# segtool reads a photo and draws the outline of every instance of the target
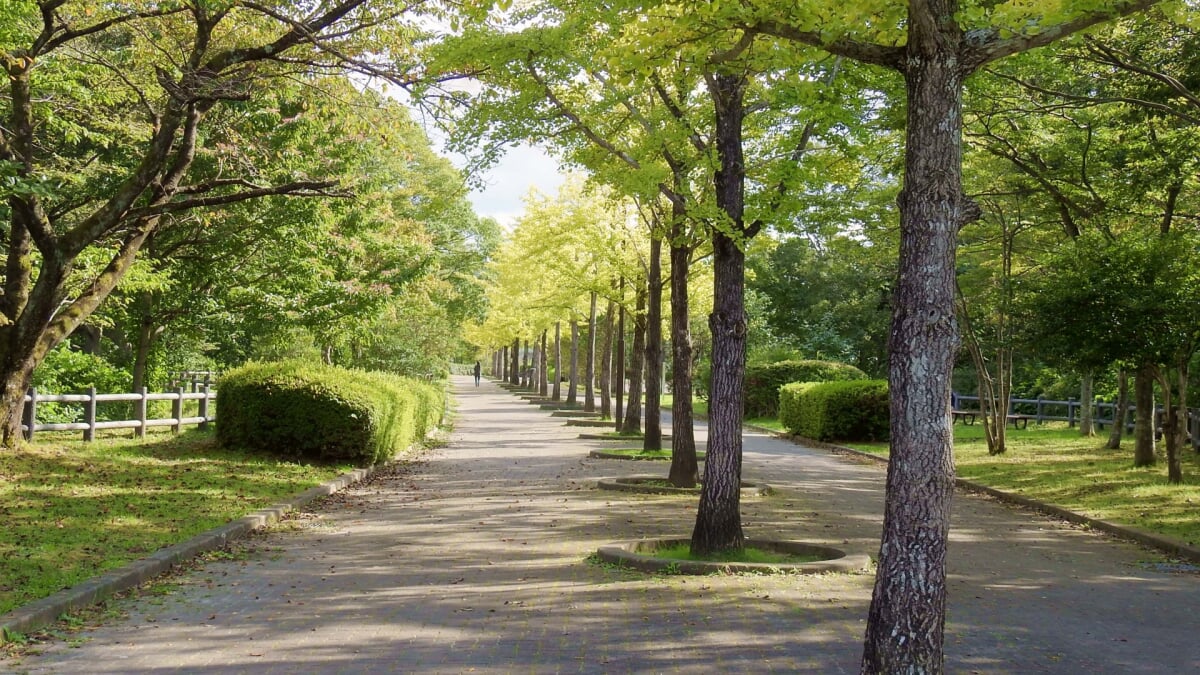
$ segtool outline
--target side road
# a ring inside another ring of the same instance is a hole
[[[547,672],[856,672],[872,575],[649,577],[593,564],[585,559],[601,544],[630,538],[688,536],[695,513],[695,498],[605,493],[594,488],[597,477],[666,471],[665,466],[587,458],[602,442],[582,442],[574,428],[488,383],[476,389],[470,378],[455,378],[458,414],[450,442],[416,463],[392,467],[310,507],[271,532],[251,538],[238,554],[175,576],[169,590],[119,604],[125,616],[79,634],[83,642],[53,643],[41,654],[0,666],[17,672],[120,673]],[[1195,605],[1200,576],[1159,571],[1156,554],[980,497],[959,496],[954,504],[947,631],[948,672],[1009,673],[1172,673],[1200,671]],[[780,494],[743,500],[744,527],[750,536],[798,539],[874,554],[879,542],[883,469],[755,433],[746,434],[745,478],[769,482]]]

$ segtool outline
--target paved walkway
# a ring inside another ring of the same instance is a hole
[[[694,499],[597,491],[597,477],[666,470],[666,465],[587,459],[586,451],[603,444],[580,441],[576,429],[488,383],[476,389],[467,378],[456,378],[457,416],[450,442],[413,464],[387,471],[314,507],[271,533],[252,538],[242,555],[181,574],[171,592],[123,602],[127,616],[87,632],[77,648],[61,642],[15,666],[19,672],[104,673],[592,673],[857,672],[871,575],[648,577],[585,562],[599,544],[629,538],[689,535],[694,516]],[[960,495],[955,502],[946,647],[949,673],[1179,673],[1200,671],[1200,575],[1155,572],[1152,553],[977,497]],[[747,535],[825,542],[856,552],[876,553],[882,508],[883,470],[757,434],[747,434],[744,476],[774,485],[781,494],[743,501]]]

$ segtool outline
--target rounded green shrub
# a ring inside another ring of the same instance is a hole
[[[780,389],[780,421],[789,432],[805,437],[823,441],[837,440],[846,441],[883,441],[889,439],[890,431],[888,386],[886,380],[857,380],[834,382],[803,382],[787,384]]]
[[[748,418],[765,417],[775,417],[779,412],[780,388],[787,383],[859,380],[867,380],[867,374],[852,365],[822,360],[788,360],[772,363],[748,364],[745,371],[745,391],[744,416]]]
[[[287,457],[333,461],[351,461],[363,467],[389,460],[399,451],[424,437],[439,421],[444,401],[442,390],[434,385],[386,373],[356,371],[295,360],[270,363],[252,363],[227,373],[220,380],[217,401],[217,435],[222,444],[266,451]]]

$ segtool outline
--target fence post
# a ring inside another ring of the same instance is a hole
[[[1036,408],[1036,421],[1038,425],[1042,424],[1044,415],[1044,405],[1043,401],[1044,399],[1042,395],[1039,395],[1037,399]]]
[[[209,418],[208,414],[209,406],[210,387],[207,374],[201,389],[203,397],[199,399],[199,409],[198,416],[204,419],[198,426],[200,431],[206,431],[209,425],[208,422]]]
[[[181,432],[182,426],[181,422],[183,415],[183,411],[184,395],[187,389],[181,384],[175,392],[177,396],[172,403],[172,415],[175,421],[172,427],[172,432],[177,434]]]
[[[1076,403],[1074,397],[1068,397],[1067,401],[1068,413],[1068,424],[1069,428],[1074,428],[1076,423],[1075,412],[1075,407]]]
[[[145,439],[147,428],[146,424],[147,420],[147,388],[143,386],[139,391],[140,397],[135,403],[135,414],[139,425],[136,429],[136,434],[139,439]]]
[[[26,427],[24,437],[26,441],[32,441],[34,435],[36,423],[36,406],[37,392],[35,387],[31,387],[28,391],[28,395],[29,399],[25,403],[23,414],[23,422]]]
[[[85,403],[84,414],[84,421],[89,427],[83,431],[83,440],[87,442],[95,441],[96,423],[97,393],[96,389],[93,385],[88,391],[89,400]]]

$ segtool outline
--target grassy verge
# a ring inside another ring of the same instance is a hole
[[[708,412],[708,401],[704,399],[693,398],[693,414],[699,416],[707,416]],[[673,394],[663,394],[661,400],[661,408],[663,411],[670,412],[673,404]]]
[[[659,548],[652,553],[656,557],[678,560],[755,563],[790,564],[799,564],[821,560],[822,556],[812,555],[800,555],[785,553],[750,547],[745,548],[737,552],[704,556],[696,556],[691,553],[689,544],[681,544],[672,546]]]
[[[1156,466],[1141,468],[1132,467],[1132,439],[1125,439],[1120,450],[1103,449],[1106,437],[1081,438],[1078,431],[1059,424],[1033,425],[1027,430],[1009,430],[1006,437],[1007,452],[999,456],[989,456],[981,425],[955,425],[955,462],[958,476],[992,487],[1060,506],[1092,517],[1138,527],[1193,543],[1200,543],[1200,456],[1190,450],[1183,453],[1185,483],[1174,485],[1167,484],[1165,462],[1162,457]],[[887,444],[850,443],[849,447],[883,455],[887,455]]]
[[[348,465],[311,466],[282,461],[242,451],[218,448],[212,434],[190,431],[178,436],[153,436],[144,441],[112,439],[89,443],[47,440],[9,452],[0,452],[0,553],[0,614],[119,566],[291,496],[346,472]]]

